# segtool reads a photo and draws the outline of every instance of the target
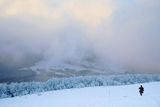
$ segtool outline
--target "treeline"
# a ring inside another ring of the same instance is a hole
[[[122,85],[132,84],[141,83],[157,81],[160,81],[160,75],[154,75],[130,74],[126,74],[124,75],[119,75],[101,76],[87,76],[75,77],[59,79],[51,79],[45,82],[26,82],[16,83],[4,84],[0,84],[0,98],[5,98],[9,97],[22,96],[24,95],[37,93],[49,91],[53,90],[57,90],[75,88],[91,87],[96,86],[105,86]]]

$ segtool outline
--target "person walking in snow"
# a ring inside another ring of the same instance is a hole
[[[144,91],[144,89],[142,85],[139,87],[139,92],[141,96],[142,96],[142,95]]]

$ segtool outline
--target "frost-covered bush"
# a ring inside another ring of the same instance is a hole
[[[67,89],[74,88],[92,87],[95,86],[104,86],[119,85],[123,85],[139,83],[149,82],[156,81],[160,81],[160,75],[154,75],[130,74],[126,74],[124,75],[119,75],[101,76],[87,76],[75,77],[59,79],[51,79],[45,82],[26,82],[16,83],[4,84],[0,84],[0,98],[5,98],[10,97],[19,96],[36,93],[48,91],[55,90]]]

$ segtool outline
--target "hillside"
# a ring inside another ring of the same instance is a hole
[[[69,89],[46,92],[42,93],[23,96],[19,97],[10,98],[0,99],[0,107],[160,107],[160,96],[159,92],[160,88],[160,82],[155,82],[151,83],[147,83],[143,84],[143,85],[145,89],[143,97],[139,95],[138,88],[141,84],[129,85],[120,86],[96,87],[81,88]]]

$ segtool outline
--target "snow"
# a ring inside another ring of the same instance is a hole
[[[128,72],[128,69],[123,68],[123,67],[117,64],[110,63],[112,62],[106,64],[97,59],[96,59],[95,55],[93,58],[90,56],[85,59],[82,58],[82,60],[77,60],[79,61],[72,60],[72,58],[64,61],[64,60],[60,59],[62,60],[59,59],[55,61],[55,57],[54,60],[49,58],[50,59],[45,59],[36,63],[32,66],[27,68],[23,68],[22,70],[31,70],[37,73],[38,74],[45,71],[46,72],[64,71],[70,72],[68,71],[74,71],[75,73],[79,71],[84,70],[92,71],[94,73],[108,74],[119,73],[125,73],[126,71],[127,70]]]
[[[0,107],[160,107],[160,92],[159,94],[160,86],[160,82],[154,82],[152,83],[148,83],[142,84],[144,88],[144,93],[142,97],[141,95],[140,97],[138,87],[139,89],[140,84],[131,85],[117,86],[113,86],[93,87],[84,88],[68,89],[56,91],[53,91],[36,94],[29,95],[10,98],[0,99]]]

